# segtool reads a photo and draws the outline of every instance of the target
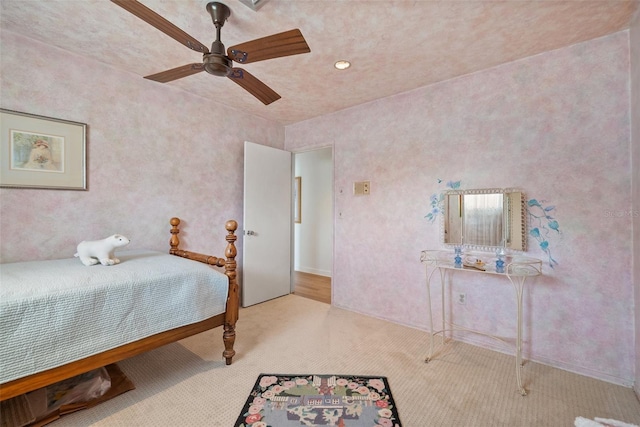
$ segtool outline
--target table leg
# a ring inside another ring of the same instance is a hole
[[[441,328],[442,332],[441,339],[441,344],[444,345],[445,341],[446,326],[445,319],[445,278],[446,270],[438,267],[440,273],[441,293]]]
[[[517,329],[516,352],[516,375],[519,391],[522,396],[526,396],[527,392],[522,383],[522,373],[521,371],[523,366],[522,355],[522,330],[523,292],[526,276],[517,276],[515,281],[510,275],[509,279],[514,286],[516,292],[517,312]]]
[[[444,344],[445,319],[444,310],[444,274],[445,274],[444,270],[438,267],[435,268],[429,273],[427,265],[426,270],[427,299],[429,314],[430,342],[430,348],[429,353],[425,359],[427,363],[431,360],[434,352],[434,343],[435,335],[434,331],[433,322],[431,294],[431,289],[430,285],[431,281],[431,277],[437,268],[440,273],[441,282],[442,302],[442,329],[441,343]]]

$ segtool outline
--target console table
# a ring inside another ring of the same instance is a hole
[[[459,271],[463,274],[483,274],[498,278],[505,277],[513,284],[516,294],[517,313],[516,326],[517,333],[515,349],[517,385],[521,395],[526,396],[527,392],[523,386],[521,374],[522,360],[522,304],[524,284],[527,278],[542,275],[542,261],[537,259],[523,256],[506,256],[504,264],[504,272],[496,272],[496,257],[488,254],[467,254],[461,267],[456,267],[454,261],[455,253],[451,251],[437,250],[426,250],[421,252],[421,262],[425,265],[429,315],[429,323],[431,335],[429,354],[424,361],[429,362],[432,358],[434,350],[434,337],[440,333],[444,345],[446,331],[461,330],[481,334],[500,341],[507,344],[504,339],[490,334],[474,330],[454,324],[451,320],[447,322],[445,318],[445,275]],[[431,278],[436,270],[440,273],[442,309],[441,330],[435,332],[433,324],[431,293]],[[476,260],[481,260],[477,264]],[[476,267],[485,268],[483,270]]]

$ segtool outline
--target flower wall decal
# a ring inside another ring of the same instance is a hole
[[[547,254],[549,265],[552,269],[559,263],[552,257],[549,240],[561,234],[558,221],[552,216],[555,206],[545,206],[546,202],[541,200],[531,199],[527,203],[527,209],[530,227],[529,234],[532,237],[538,242],[540,248]]]
[[[425,217],[429,222],[434,223],[438,216],[443,212],[444,192],[435,193],[430,196],[430,204],[431,210]],[[456,181],[449,181],[446,183],[446,187],[453,190],[456,190],[460,188],[461,182],[460,180]],[[442,183],[442,180],[438,178],[438,183]]]

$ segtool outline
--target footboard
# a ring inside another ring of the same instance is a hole
[[[238,226],[236,221],[232,220],[226,221],[225,228],[228,233],[226,237],[227,245],[225,252],[225,258],[220,258],[199,253],[187,251],[179,249],[180,240],[178,239],[180,219],[175,217],[170,220],[171,227],[170,254],[219,267],[224,267],[225,273],[229,280],[229,287],[225,313],[223,337],[225,348],[223,354],[227,365],[232,364],[232,359],[235,354],[233,347],[235,342],[235,326],[238,319],[239,311],[239,289],[236,270],[237,266],[235,259],[237,252],[235,245],[237,238],[235,232]]]

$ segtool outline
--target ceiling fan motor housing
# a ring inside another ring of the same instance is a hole
[[[231,60],[223,55],[221,55],[214,53],[210,53],[203,56],[203,62],[205,71],[210,74],[218,76],[228,76],[231,72],[232,68],[232,64]]]

